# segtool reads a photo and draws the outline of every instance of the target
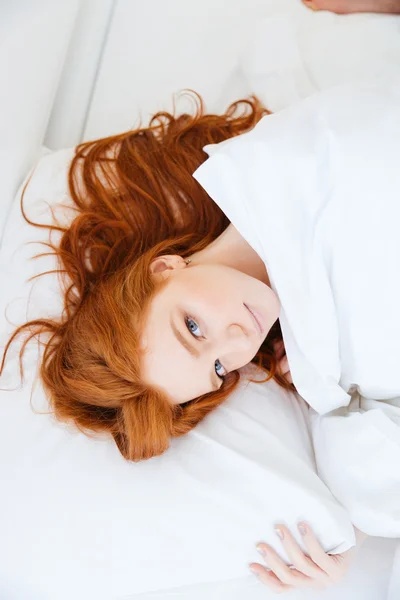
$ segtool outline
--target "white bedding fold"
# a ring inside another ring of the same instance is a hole
[[[350,513],[356,526],[367,533],[392,537],[400,536],[400,333],[399,299],[400,295],[400,81],[381,79],[374,82],[338,87],[316,95],[264,119],[249,133],[220,144],[205,147],[211,157],[195,172],[194,176],[266,263],[271,283],[281,302],[280,322],[292,377],[299,393],[316,412],[313,433],[321,476]],[[359,402],[350,400],[355,391],[360,394]]]
[[[314,412],[312,417],[313,437],[319,475],[338,499],[347,509],[353,522],[357,527],[370,535],[396,538],[400,536],[400,401],[394,399],[389,402],[366,399],[355,392],[348,408],[342,408],[322,416]]]

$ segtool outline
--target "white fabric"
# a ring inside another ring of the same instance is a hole
[[[367,14],[338,15],[325,11],[313,12],[305,7],[300,0],[273,0],[270,7],[270,14],[258,19],[253,28],[250,41],[240,55],[240,72],[245,77],[252,92],[256,93],[271,111],[276,112],[316,92],[328,89],[336,85],[382,76],[400,78],[400,15]]]
[[[177,94],[188,87],[202,94],[208,112],[221,114],[231,102],[255,92],[271,110],[276,111],[305,96],[339,83],[352,81],[359,77],[382,73],[397,74],[400,69],[400,17],[391,15],[358,14],[352,15],[335,15],[325,11],[315,12],[306,8],[300,0],[245,0],[203,0],[200,4],[183,0],[133,2],[129,0],[115,0],[115,9],[105,43],[83,139],[93,139],[122,131],[137,125],[140,118],[143,123],[158,110],[173,110],[173,98],[178,112],[193,111],[193,104]],[[70,77],[74,80],[75,59]]]
[[[28,170],[38,159],[55,97],[80,0],[71,0],[67,2],[54,2],[50,0],[19,0],[15,2],[2,3],[0,22],[0,161],[1,167],[0,190],[0,242],[5,221],[17,190]]]
[[[386,600],[397,600],[400,596],[400,544],[398,544],[396,549],[394,553],[392,569],[391,576],[389,580],[388,593]]]
[[[400,537],[400,406],[393,399],[400,395],[400,323],[398,301],[400,293],[400,201],[400,85],[382,80],[375,83],[340,87],[312,97],[274,115],[266,117],[249,133],[206,149],[211,157],[193,174],[266,263],[272,286],[282,302],[280,321],[292,376],[298,391],[314,410],[314,436],[319,472],[335,495],[348,509],[355,524],[362,530],[373,535]],[[355,411],[329,412],[348,405],[353,391],[361,394],[360,406]]]
[[[245,384],[187,436],[174,440],[169,451],[162,456],[136,464],[123,460],[112,439],[91,439],[45,414],[49,405],[39,380],[35,380],[38,364],[37,344],[31,341],[24,361],[25,383],[19,387],[18,352],[21,342],[12,347],[2,376],[0,434],[1,477],[5,493],[0,495],[0,528],[3,542],[0,552],[0,596],[12,600],[60,600],[78,598],[106,598],[188,585],[221,582],[236,578],[249,578],[248,563],[260,559],[254,545],[262,539],[281,552],[281,545],[272,527],[278,522],[286,523],[302,543],[295,524],[304,519],[313,527],[327,551],[340,552],[354,544],[353,529],[346,512],[316,474],[307,411],[301,398],[278,387],[274,382]],[[1,287],[0,308],[2,316],[0,346],[1,351],[15,326],[37,316],[59,316],[62,304],[57,275],[47,275],[27,283],[31,276],[56,268],[54,257],[29,258],[47,249],[38,242],[48,239],[48,231],[27,225],[20,212],[19,197],[20,189],[8,221],[0,257],[0,279],[8,284]],[[51,222],[50,204],[60,222],[68,222],[67,172],[74,149],[50,153],[45,149],[25,191],[24,206],[28,218],[40,223]],[[275,597],[265,589],[265,598]],[[56,244],[59,233],[51,236]]]
[[[323,591],[315,592],[310,590],[301,592],[291,591],[287,598],[291,600],[297,600],[301,598],[308,600],[398,600],[400,587],[397,587],[397,595],[386,596],[392,565],[395,544],[395,540],[379,538],[368,538],[361,547],[346,577],[338,584]],[[129,596],[122,600],[265,600],[268,593],[264,585],[249,578],[236,578],[231,580],[209,584],[201,584],[181,587],[159,592]],[[392,586],[391,591],[395,592],[397,586]]]

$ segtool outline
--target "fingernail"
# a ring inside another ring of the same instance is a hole
[[[251,566],[249,566],[249,568],[253,574],[257,576],[257,577],[259,576],[259,572],[258,571],[255,567]]]
[[[279,527],[275,527],[275,531],[278,537],[282,540],[284,539],[284,534],[283,529],[282,531]]]
[[[266,554],[266,549],[261,546],[257,545],[256,548],[259,553],[263,556],[267,555]]]
[[[298,524],[298,528],[301,535],[304,536],[306,535],[307,531],[305,525],[301,524]]]
[[[315,11],[317,11],[320,9],[314,5],[312,1],[313,0],[303,0],[303,3],[309,8]]]

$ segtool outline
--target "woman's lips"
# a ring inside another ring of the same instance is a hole
[[[264,335],[264,331],[263,322],[262,316],[252,307],[246,304],[243,305],[247,308],[256,324],[257,327],[261,335]]]

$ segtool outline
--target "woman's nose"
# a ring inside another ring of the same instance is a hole
[[[227,327],[223,336],[219,339],[218,346],[219,357],[224,361],[224,366],[229,370],[233,370],[242,367],[254,354],[254,341],[245,327],[238,324],[232,324]]]
[[[220,348],[221,357],[223,357],[230,370],[244,365],[243,360],[247,360],[250,353],[253,357],[254,345],[254,341],[245,327],[238,324],[231,324],[227,329],[224,338],[223,344]],[[232,363],[235,366],[228,366]]]
[[[228,334],[227,336],[230,341],[239,341],[247,343],[249,340],[249,333],[245,327],[239,324],[234,323],[230,325],[227,330]]]

